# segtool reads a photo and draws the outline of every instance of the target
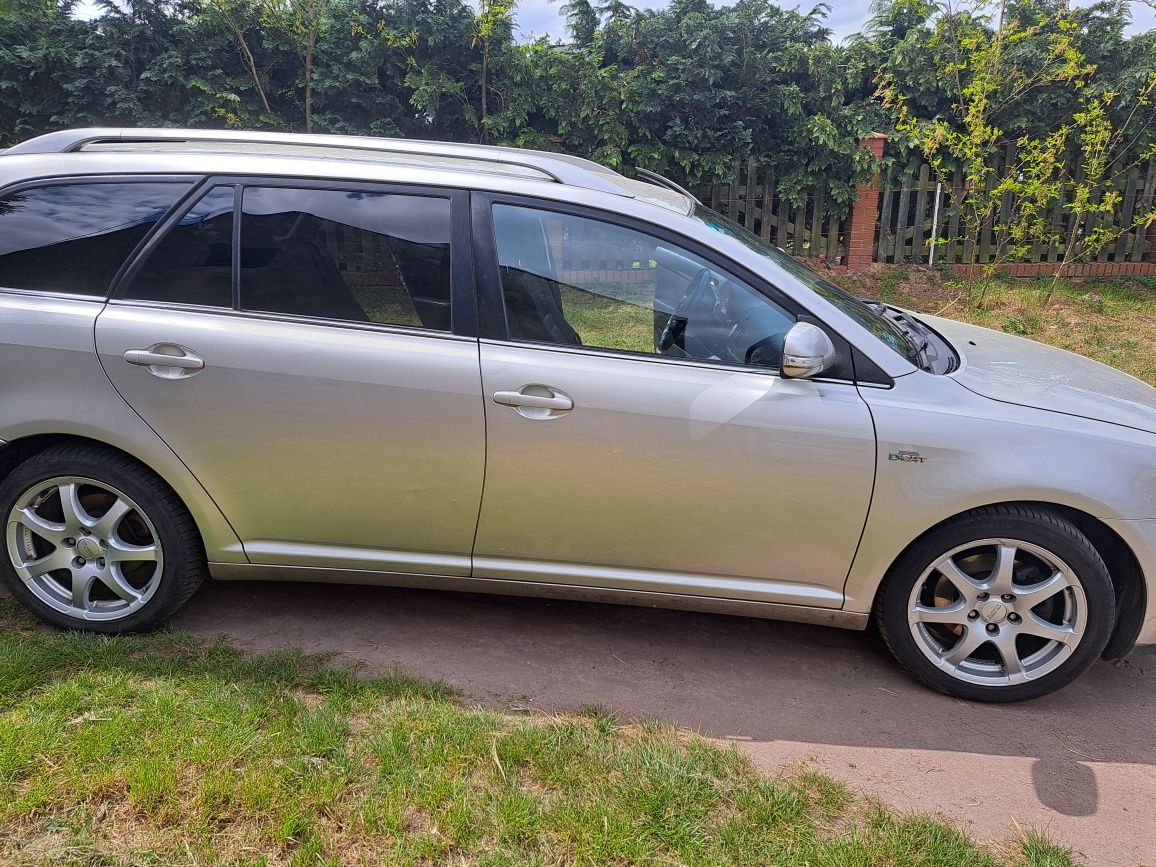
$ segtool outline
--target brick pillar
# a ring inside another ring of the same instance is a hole
[[[869,182],[857,184],[857,197],[853,207],[850,219],[850,233],[846,266],[851,270],[867,267],[872,263],[877,232],[877,224],[880,193],[880,173],[879,168],[887,135],[883,133],[874,133],[859,140],[859,146],[872,152],[875,163],[874,175]]]

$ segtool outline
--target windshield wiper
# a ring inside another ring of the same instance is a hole
[[[931,370],[932,366],[928,351],[931,345],[926,327],[908,313],[878,301],[867,299],[859,299],[891,325],[896,331],[913,349],[920,365],[926,370]]]

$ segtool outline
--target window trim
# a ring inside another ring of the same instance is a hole
[[[111,298],[124,273],[177,210],[182,210],[190,195],[194,194],[201,184],[203,173],[186,173],[142,174],[120,173],[113,174],[53,175],[21,180],[0,188],[0,200],[17,193],[30,189],[77,184],[128,183],[177,183],[188,184],[187,188],[173,203],[161,218],[155,222],[132,250],[125,256],[102,294],[86,294],[40,289],[28,289],[0,286],[0,292],[39,297],[47,297],[105,303]]]
[[[109,298],[111,304],[232,314],[237,317],[428,336],[454,336],[478,339],[474,257],[469,207],[470,192],[458,188],[298,176],[210,175],[203,178],[180,208],[169,214],[157,225],[162,225],[134,255],[130,265],[119,277]],[[244,190],[247,186],[292,188],[340,192],[366,192],[390,195],[414,195],[448,200],[450,204],[451,272],[450,276],[451,330],[443,331],[399,324],[364,322],[264,311],[245,310],[240,307],[240,258],[237,254],[241,241]],[[170,231],[196,204],[204,193],[216,186],[231,186],[235,188],[232,273],[233,307],[226,307],[126,298],[123,294],[148,257]]]
[[[474,192],[471,204],[474,227],[475,259],[478,264],[477,270],[479,333],[482,340],[488,343],[651,362],[737,371],[780,377],[780,371],[749,365],[702,359],[685,359],[604,347],[583,346],[573,347],[548,342],[515,340],[509,336],[497,251],[497,240],[492,211],[495,205],[510,205],[580,217],[611,224],[652,236],[683,248],[721,270],[743,281],[750,288],[797,319],[804,317],[822,327],[835,343],[840,360],[853,369],[853,345],[796,301],[750,270],[697,240],[659,225],[626,215],[589,206],[514,194]],[[856,379],[813,377],[809,381],[856,385]]]

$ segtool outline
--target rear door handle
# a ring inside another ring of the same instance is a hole
[[[133,365],[147,367],[151,373],[159,377],[172,379],[190,376],[202,370],[205,366],[204,360],[185,347],[174,344],[157,344],[147,349],[129,349],[123,355],[124,361]]]
[[[527,418],[550,418],[573,409],[575,404],[570,397],[557,389],[547,386],[533,384],[527,385],[516,391],[498,391],[493,394],[494,403],[511,407]]]

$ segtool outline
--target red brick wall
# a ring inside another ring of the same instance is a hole
[[[1064,276],[1077,278],[1090,277],[1144,276],[1156,276],[1156,262],[1114,262],[1094,263],[1070,264],[1064,268]],[[997,273],[1006,273],[1013,277],[1052,276],[1058,267],[1055,263],[1041,263],[1010,263],[997,266]],[[949,266],[954,273],[971,276],[982,276],[984,266],[969,264],[953,264]]]

